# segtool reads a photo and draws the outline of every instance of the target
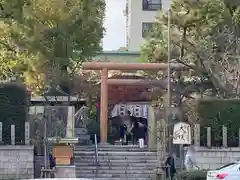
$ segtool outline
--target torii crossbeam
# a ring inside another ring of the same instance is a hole
[[[111,70],[165,70],[168,68],[168,64],[162,63],[122,63],[102,62],[85,62],[87,63],[83,63],[83,69],[88,70],[101,70],[101,85],[100,106],[100,140],[103,144],[107,143],[108,120],[108,83],[113,83],[115,82],[108,81],[108,71]],[[181,70],[185,68],[186,68],[183,64],[177,63],[171,63],[169,68],[176,70]],[[139,83],[139,80],[136,80],[136,83]],[[131,83],[134,84],[134,82]]]

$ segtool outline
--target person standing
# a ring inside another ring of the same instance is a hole
[[[124,144],[125,130],[125,128],[123,124],[121,124],[120,127],[120,132],[119,130],[120,134],[120,141],[123,146]]]
[[[173,153],[169,153],[169,155],[165,163],[166,167],[166,178],[168,179],[170,176],[172,180],[173,179],[176,173],[175,162],[175,155]]]
[[[137,144],[138,139],[137,135],[138,123],[139,122],[135,121],[134,122],[132,125],[132,131],[131,129],[132,135],[132,141],[133,145]]]
[[[50,169],[53,169],[56,165],[55,159],[52,154],[53,153],[49,153],[49,163]]]
[[[145,131],[145,129],[144,124],[143,124],[140,122],[138,122],[137,137],[138,137],[139,145],[140,148],[143,148],[144,146]]]
[[[131,127],[132,121],[131,112],[128,110],[127,109],[126,115],[121,118],[123,118],[122,120],[124,124],[124,135],[125,133],[124,138],[125,136],[124,140],[125,138],[125,145],[128,145],[129,140],[130,142],[131,136]]]
[[[196,170],[194,169],[199,169],[199,168],[196,163],[195,156],[196,151],[195,150],[194,146],[189,146],[188,150],[186,154],[184,164],[187,171]]]

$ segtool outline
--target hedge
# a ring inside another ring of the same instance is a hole
[[[176,180],[206,180],[207,175],[207,171],[201,170],[195,170],[193,171],[183,171],[177,174],[175,177]]]
[[[238,146],[238,139],[237,139],[240,126],[240,110],[239,112],[240,106],[240,100],[236,99],[212,99],[208,100],[201,100],[198,102],[198,106],[197,111],[200,119],[200,123],[202,127],[202,133],[203,139],[206,139],[206,133],[204,130],[206,126],[211,127],[212,131],[212,144],[216,145],[217,146],[221,146],[222,136],[222,125],[226,126],[228,130],[228,146]]]
[[[27,119],[28,105],[28,94],[26,89],[24,86],[14,83],[9,83],[5,84],[0,84],[0,122],[2,122],[3,132],[2,130],[3,136],[3,141],[2,143],[6,144],[10,144],[11,142],[11,125],[15,125],[15,140],[16,144],[22,144],[24,143],[25,131],[25,120]]]

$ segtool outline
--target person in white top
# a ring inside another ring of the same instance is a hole
[[[189,146],[188,150],[186,154],[184,164],[187,171],[189,171],[199,169],[199,167],[197,165],[195,157],[196,150],[195,150],[194,146]]]
[[[144,146],[145,131],[145,127],[143,123],[139,122],[138,122],[137,137],[138,137],[139,145],[140,148],[143,148]]]
[[[126,115],[121,117],[121,122],[123,123],[124,131],[119,134],[123,134],[122,133],[124,134],[124,138],[123,138],[125,143],[123,144],[127,145],[131,138],[131,128],[132,130],[131,126],[132,122],[131,121],[131,112],[128,110],[126,113]]]

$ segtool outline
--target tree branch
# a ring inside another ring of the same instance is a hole
[[[0,41],[0,45],[1,43],[6,49],[7,47],[7,50],[14,52],[16,55],[17,52],[11,47],[7,44],[2,41]]]

